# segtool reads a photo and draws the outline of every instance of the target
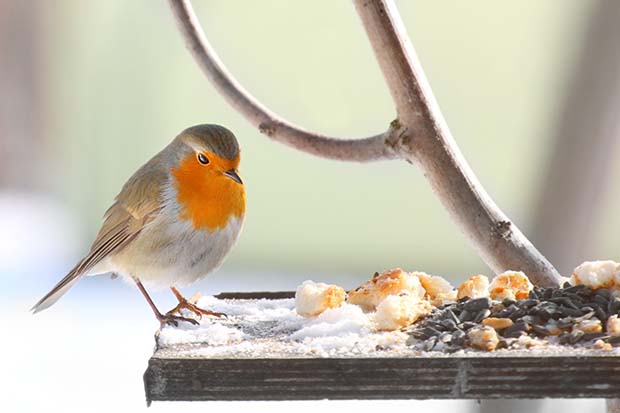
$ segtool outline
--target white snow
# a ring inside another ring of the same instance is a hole
[[[321,357],[342,357],[375,354],[378,347],[384,350],[413,351],[405,346],[407,335],[401,332],[376,332],[374,325],[374,313],[364,313],[358,306],[344,303],[341,307],[328,309],[316,317],[306,318],[297,314],[294,299],[266,300],[220,300],[210,296],[201,299],[197,304],[202,308],[227,314],[226,318],[203,317],[198,327],[182,322],[178,327],[166,326],[160,330],[157,342],[159,350],[173,349],[177,351],[182,348],[193,355],[207,357],[249,357],[253,356],[286,357],[296,356]]]

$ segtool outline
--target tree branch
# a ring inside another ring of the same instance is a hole
[[[397,109],[399,122],[406,131],[401,140],[401,153],[421,168],[429,180],[434,191],[486,263],[496,272],[512,269],[524,271],[536,284],[544,286],[559,285],[560,276],[551,264],[543,257],[512,222],[503,213],[491,199],[479,183],[458,148],[439,109],[395,5],[391,0],[353,0],[372,45]]]
[[[235,108],[253,124],[273,139],[318,156],[342,160],[367,161],[382,159],[402,158],[418,165],[430,181],[432,188],[485,262],[497,273],[508,269],[523,270],[537,285],[550,286],[559,285],[560,276],[550,263],[541,255],[520,231],[498,208],[480,185],[461,154],[446,125],[394,4],[389,0],[353,0],[374,50],[396,106],[398,117],[385,134],[362,140],[350,141],[324,137],[301,129],[278,117],[250,96],[224,68],[204,34],[188,0],[169,0],[180,29],[197,62],[207,77]]]
[[[382,134],[363,139],[338,139],[311,132],[297,126],[280,117],[259,102],[241,86],[237,80],[228,72],[204,34],[202,29],[189,0],[169,0],[169,3],[188,48],[205,75],[228,102],[262,133],[274,140],[302,151],[321,157],[345,161],[365,162],[397,158],[390,142],[396,138],[391,128]]]

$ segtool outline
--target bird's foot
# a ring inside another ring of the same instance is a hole
[[[197,306],[189,301],[184,299],[183,301],[180,301],[178,305],[173,309],[166,313],[167,316],[174,314],[180,314],[180,310],[184,309],[190,311],[196,315],[200,318],[205,315],[209,316],[220,317],[227,317],[226,314],[203,309]]]
[[[167,325],[174,325],[176,328],[180,322],[187,322],[194,325],[199,325],[198,321],[194,319],[175,315],[171,314],[173,312],[169,312],[164,315],[160,315],[158,318],[162,326]]]

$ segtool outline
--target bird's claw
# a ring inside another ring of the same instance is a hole
[[[212,316],[220,318],[221,317],[227,318],[227,315],[223,313],[217,312],[212,311],[200,308],[194,304],[186,300],[181,302],[174,308],[165,314],[167,315],[180,314],[180,310],[185,309],[195,314],[200,318],[204,315]]]
[[[174,315],[169,312],[159,318],[159,320],[162,326],[165,325],[172,325],[176,327],[178,327],[179,321],[186,322],[190,323],[194,325],[199,325],[199,322],[197,320],[180,316]]]

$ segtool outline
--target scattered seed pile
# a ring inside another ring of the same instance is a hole
[[[404,330],[411,335],[408,345],[418,346],[427,351],[455,351],[469,347],[490,351],[503,348],[526,348],[547,343],[571,345],[582,345],[602,349],[609,349],[620,345],[620,298],[604,288],[594,290],[585,285],[572,285],[566,282],[562,288],[535,288],[530,291],[528,298],[516,300],[506,298],[499,302],[486,297],[472,299],[467,297],[437,307],[427,317]]]

